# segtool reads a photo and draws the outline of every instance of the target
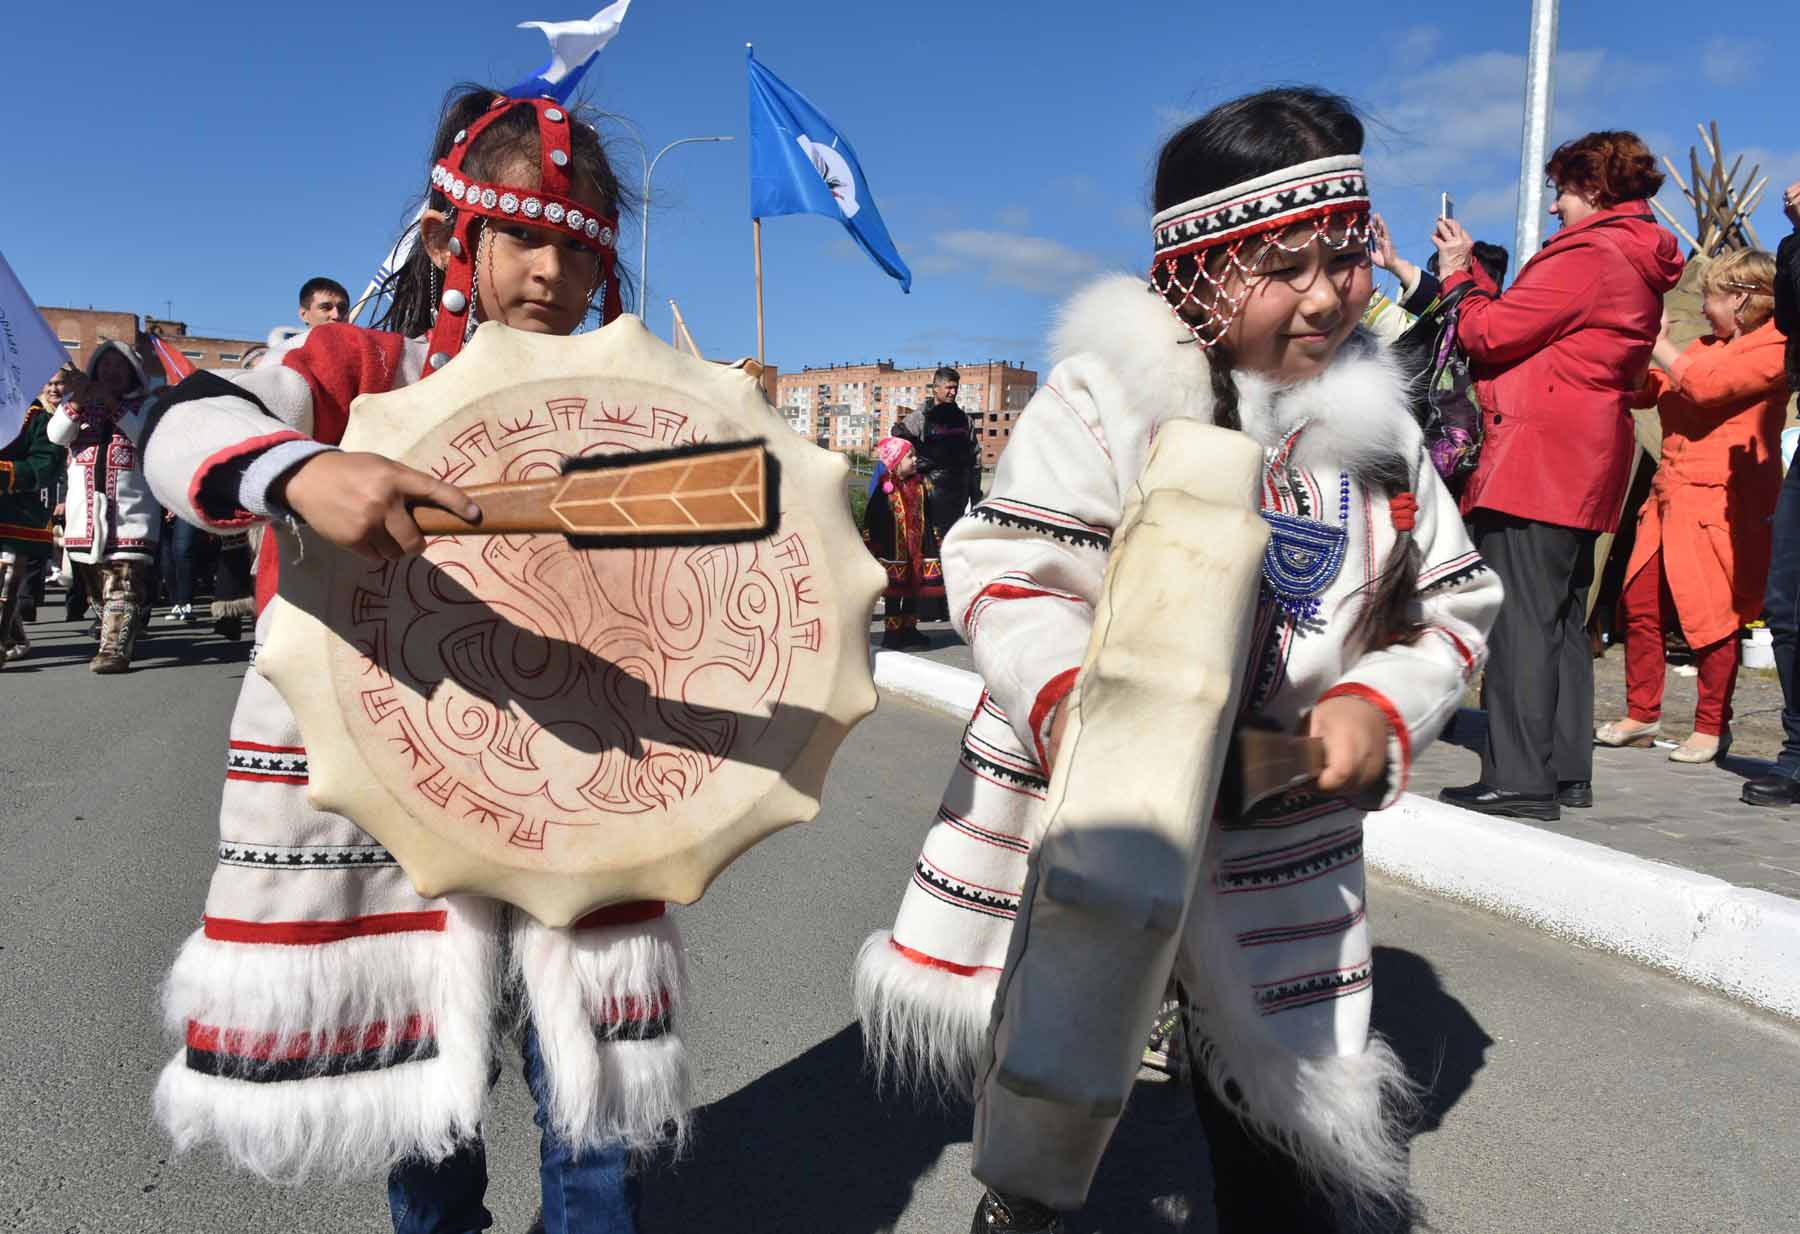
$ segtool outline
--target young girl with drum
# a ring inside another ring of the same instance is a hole
[[[274,1181],[387,1175],[394,1229],[403,1233],[488,1228],[481,1121],[502,1030],[516,1027],[542,1132],[543,1229],[633,1231],[638,1198],[627,1156],[679,1135],[686,1107],[686,1060],[670,1019],[682,996],[678,937],[661,903],[616,905],[554,930],[479,896],[420,897],[391,856],[351,820],[310,807],[306,753],[291,709],[251,666],[231,726],[218,855],[201,926],[184,945],[166,985],[166,1021],[185,1041],[157,1084],[156,1113],[181,1148],[211,1141],[236,1163]],[[152,487],[180,517],[217,531],[268,518],[302,520],[325,539],[377,561],[419,552],[425,542],[409,508],[426,503],[475,519],[480,511],[454,486],[381,457],[335,450],[354,398],[425,379],[455,356],[481,320],[545,334],[571,334],[596,309],[603,323],[621,312],[616,217],[626,198],[596,131],[558,103],[463,88],[450,97],[429,154],[429,197],[382,330],[319,325],[275,364],[226,379],[200,373],[152,406],[138,435]],[[280,553],[262,553],[261,601],[272,595]]]
[[[1211,823],[1201,909],[1189,913],[1175,970],[1200,1116],[1209,1141],[1220,1230],[1319,1234],[1407,1208],[1406,1110],[1413,1088],[1392,1049],[1369,1032],[1372,975],[1361,855],[1364,812],[1390,806],[1406,788],[1411,763],[1456,710],[1478,665],[1502,592],[1473,549],[1408,412],[1404,382],[1380,347],[1356,328],[1372,293],[1362,124],[1339,97],[1291,88],[1228,102],[1171,137],[1157,163],[1151,277],[1108,276],[1078,293],[1062,312],[1051,350],[1059,362],[1015,429],[989,497],[945,539],[942,559],[952,615],[987,686],[892,931],[874,934],[859,957],[856,1001],[879,1061],[967,1087],[978,1067],[1061,732],[1061,709],[1089,643],[1113,532],[1160,424],[1187,416],[1247,433],[1264,448],[1261,510],[1272,531],[1251,638],[1241,720],[1309,734],[1323,742],[1325,765],[1315,784]],[[1061,1222],[1042,1198],[986,1193],[974,1231],[1054,1230]]]

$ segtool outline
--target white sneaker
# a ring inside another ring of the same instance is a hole
[[[169,623],[179,623],[187,620],[191,607],[187,605],[173,605],[164,620]]]

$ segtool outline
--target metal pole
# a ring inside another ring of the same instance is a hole
[[[1559,14],[1559,0],[1533,0],[1526,73],[1519,198],[1512,265],[1515,271],[1536,254],[1541,245],[1544,216],[1547,210],[1544,166],[1548,159],[1548,138],[1553,102],[1553,73]]]
[[[663,147],[645,166],[641,205],[642,211],[640,277],[642,287],[641,300],[647,306],[649,290],[648,269],[648,242],[650,226],[651,182],[656,163],[667,153],[678,146],[694,143],[713,143],[734,141],[733,135],[694,137],[679,139]],[[640,146],[640,158],[644,152]]]
[[[761,218],[753,218],[753,235],[757,328],[757,360],[759,365],[764,363],[763,274],[762,269]]]

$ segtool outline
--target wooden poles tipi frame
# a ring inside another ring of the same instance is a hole
[[[1652,200],[1651,205],[1691,247],[1694,255],[1709,259],[1728,249],[1761,247],[1750,218],[1766,187],[1768,176],[1759,177],[1760,164],[1754,165],[1740,183],[1738,177],[1744,158],[1739,154],[1726,172],[1724,153],[1716,120],[1709,125],[1697,125],[1705,150],[1712,163],[1703,174],[1697,147],[1690,147],[1691,188],[1666,154],[1663,160],[1675,182],[1695,211],[1695,228],[1691,231],[1658,201]]]

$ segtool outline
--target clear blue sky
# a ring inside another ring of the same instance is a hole
[[[1421,259],[1440,191],[1452,191],[1473,231],[1511,246],[1527,3],[1348,5],[1294,0],[1272,7],[1037,2],[872,4],[636,0],[622,31],[588,76],[586,97],[636,124],[652,150],[679,136],[735,133],[736,145],[683,147],[657,169],[649,322],[666,337],[673,294],[708,355],[753,354],[755,331],[747,178],[745,41],[855,142],[885,221],[917,277],[909,297],[858,253],[835,221],[801,215],[764,224],[768,359],[785,367],[892,356],[904,363],[1005,358],[1040,365],[1046,326],[1057,301],[1091,272],[1145,264],[1149,167],[1161,140],[1183,118],[1227,97],[1271,83],[1308,81],[1349,93],[1371,114],[1373,190],[1405,250]],[[123,4],[11,4],[0,59],[13,109],[4,148],[14,175],[0,205],[0,247],[38,301],[173,315],[201,333],[258,337],[293,318],[295,290],[308,275],[330,273],[357,293],[392,240],[425,180],[427,145],[444,89],[463,78],[507,86],[546,58],[544,38],[517,21],[586,17],[601,0],[441,0],[437,3]],[[1728,146],[1775,177],[1755,222],[1768,248],[1788,229],[1777,208],[1781,186],[1800,177],[1800,10],[1789,0],[1745,0],[1721,23],[1682,3],[1571,3],[1564,4],[1555,142],[1593,128],[1634,127],[1685,169],[1696,120],[1717,118]],[[635,181],[639,156],[625,139],[614,149]],[[628,225],[623,251],[636,264],[637,231]]]

